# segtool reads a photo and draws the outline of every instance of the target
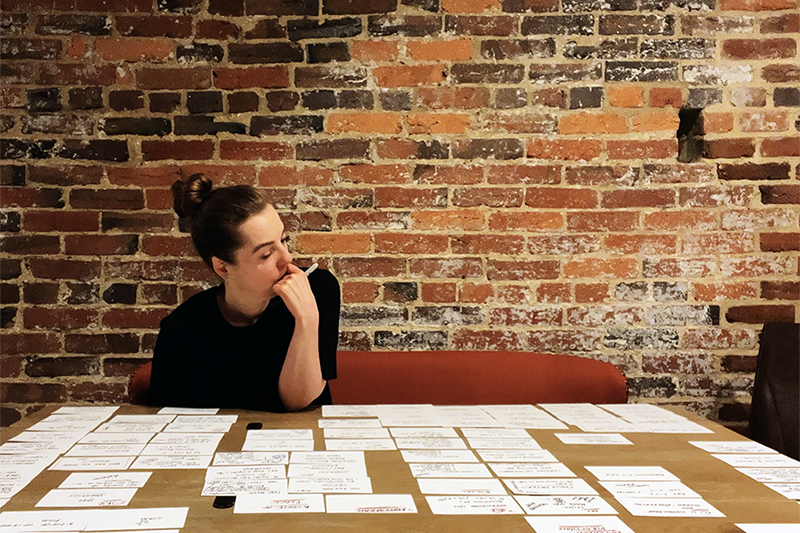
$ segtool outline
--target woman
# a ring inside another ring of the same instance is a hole
[[[192,239],[201,257],[223,280],[222,284],[192,296],[163,320],[154,351],[149,403],[167,406],[220,407],[274,411],[299,410],[311,404],[331,403],[327,380],[335,378],[340,298],[338,281],[328,271],[319,269],[308,276],[292,263],[283,224],[273,206],[252,186],[233,186],[214,189],[210,180],[198,174],[177,182],[172,187],[177,215],[191,217]]]

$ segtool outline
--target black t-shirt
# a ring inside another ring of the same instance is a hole
[[[192,296],[161,321],[160,330],[154,350],[149,398],[149,403],[160,406],[233,408],[280,412],[286,410],[278,394],[278,381],[294,330],[294,318],[280,297],[275,297],[254,325],[236,328],[224,319],[217,301],[218,286]],[[330,380],[336,378],[336,353],[338,338],[340,295],[338,280],[328,271],[320,269],[308,277],[319,311],[319,354],[323,379]],[[313,404],[331,404],[330,391],[328,385]]]

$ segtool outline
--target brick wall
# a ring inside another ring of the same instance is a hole
[[[800,106],[797,0],[238,0],[3,0],[1,25],[2,238],[2,424],[8,424],[45,402],[124,401],[129,376],[151,353],[159,321],[179,302],[216,281],[195,256],[188,236],[172,211],[169,185],[182,173],[204,172],[221,184],[248,183],[268,189],[293,234],[297,261],[319,260],[339,277],[343,288],[341,348],[377,350],[428,349],[528,350],[575,354],[614,362],[628,375],[632,399],[684,405],[735,426],[745,421],[761,322],[798,320]]]

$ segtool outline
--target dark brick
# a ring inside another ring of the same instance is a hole
[[[679,302],[688,300],[688,285],[684,282],[653,282],[653,296],[654,300],[662,302]]]
[[[442,350],[447,348],[448,334],[442,331],[406,331],[396,332],[379,330],[374,333],[374,342],[376,347],[391,348],[404,351],[411,350]],[[392,357],[388,354],[383,357]]]
[[[563,53],[565,58],[576,59],[617,59],[636,58],[639,52],[638,47],[638,38],[632,36],[631,38],[613,39],[606,39],[601,41],[599,45],[580,45],[574,41],[566,42]]]
[[[370,351],[372,347],[370,334],[360,331],[340,331],[339,336],[338,349],[341,350]]]
[[[64,14],[60,15],[39,15],[36,27],[36,34],[55,35],[61,35],[82,34],[98,36],[111,34],[112,22],[110,17],[102,15],[87,15]]]
[[[272,19],[258,20],[251,30],[245,33],[245,39],[279,39],[286,38],[287,34],[285,29],[278,20]]]
[[[175,127],[174,130],[175,135],[215,135],[221,132],[226,132],[238,134],[242,134],[246,133],[246,125],[241,123],[233,122],[215,122],[214,117],[206,116],[174,116]]]
[[[800,204],[800,184],[786,184],[784,185],[763,185],[759,187],[761,195],[762,204]]]
[[[139,349],[139,339],[137,334],[131,333],[121,333],[117,334],[69,334],[65,335],[65,353],[91,354],[100,355],[108,353],[113,353],[117,354],[126,353],[136,353]]]
[[[642,58],[672,59],[709,59],[714,57],[715,45],[715,41],[709,39],[693,38],[682,38],[684,39],[666,40],[658,40],[648,39],[643,41],[641,47],[641,54]]]
[[[523,141],[519,139],[473,139],[469,140],[461,140],[453,142],[453,157],[459,159],[487,159],[508,160],[520,158],[524,156],[524,148]]]
[[[190,14],[198,13],[201,10],[202,0],[157,0],[157,7],[159,11],[164,11],[173,13]]]
[[[588,108],[598,108],[602,106],[604,91],[602,87],[578,87],[570,89],[569,95],[569,109]]]
[[[323,13],[336,15],[357,14],[389,13],[397,10],[397,0],[322,0]]]
[[[362,306],[343,306],[341,312],[341,324],[346,327],[355,326],[392,326],[405,324],[408,320],[408,311],[402,307],[384,307]]]
[[[98,165],[89,166],[69,165],[67,166],[32,166],[28,168],[29,180],[32,182],[50,185],[61,185],[65,186],[98,184],[102,181],[104,174],[104,170],[102,166]]]
[[[101,218],[101,227],[104,232],[108,231],[119,230],[124,232],[139,233],[145,233],[150,232],[157,233],[161,233],[172,230],[174,223],[174,214],[149,214],[145,215],[138,213],[103,212]]]
[[[150,93],[149,95],[150,107],[150,111],[156,113],[171,113],[181,105],[181,97],[180,93]]]
[[[82,87],[68,90],[69,104],[72,109],[88,110],[89,109],[98,109],[103,107],[102,87]]]
[[[303,106],[308,109],[313,110],[338,108],[337,96],[333,90],[317,90],[302,93],[301,97]]]
[[[666,398],[673,397],[676,393],[676,386],[671,377],[629,377],[627,380],[629,394],[634,397],[643,397]]]
[[[67,283],[67,303],[71,305],[77,305],[94,304],[100,302],[100,288],[97,284],[83,283]]]
[[[449,15],[445,17],[445,32],[457,35],[482,36],[511,36],[517,34],[518,21],[516,17],[506,16],[489,16]]]
[[[145,15],[127,16],[119,15],[115,16],[116,28],[120,35],[125,36],[158,37],[160,36],[181,39],[179,38],[187,38],[192,36],[192,18],[187,16],[164,16],[149,14]]]
[[[537,13],[558,11],[558,2],[555,0],[501,0],[502,11],[506,13],[520,13],[533,12]]]
[[[435,13],[439,11],[439,7],[440,5],[439,0],[400,0],[400,4],[405,6],[409,6],[423,10]]]
[[[297,0],[293,1],[279,0],[245,0],[245,11],[247,15],[300,16],[318,16],[319,0]]]
[[[138,357],[107,357],[103,359],[103,375],[107,377],[130,377],[142,366],[147,363],[149,359]]]
[[[19,232],[20,228],[21,216],[19,212],[13,211],[0,211],[0,232]]]
[[[4,307],[0,309],[0,328],[9,328],[14,327],[16,314],[17,314],[17,307]]]
[[[380,37],[397,35],[402,36],[415,37],[436,36],[440,33],[442,26],[442,21],[441,17],[424,15],[425,16],[404,16],[388,15],[386,16],[372,16],[368,17],[368,31],[370,36]]]
[[[305,88],[345,88],[364,87],[367,83],[367,73],[366,69],[358,67],[345,69],[345,67],[297,67],[295,70],[295,83],[296,87]]]
[[[605,81],[643,82],[674,81],[678,80],[678,70],[677,63],[673,62],[661,62],[657,61],[649,62],[628,61],[624,62],[617,62],[609,61],[606,67]]]
[[[209,0],[208,12],[212,14],[232,17],[243,16],[245,13],[245,4],[244,0]]]
[[[674,349],[678,348],[679,335],[677,331],[673,329],[661,329],[657,328],[647,329],[624,329],[610,328],[603,340],[603,345],[607,348],[618,350],[629,350]]]
[[[475,63],[463,63],[453,65],[450,70],[450,79],[455,83],[482,84],[486,83],[490,84],[505,83],[518,83],[522,81],[524,76],[524,65],[518,65],[493,64]]]
[[[566,64],[531,64],[529,75],[530,80],[536,83],[541,83],[554,84],[573,81],[588,81],[601,79],[602,75],[602,65],[585,62],[581,64],[568,63]]]
[[[800,233],[761,233],[760,238],[760,247],[761,251],[770,252],[800,251]]]
[[[422,141],[415,143],[416,149],[407,157],[410,159],[449,159],[449,144],[436,140],[432,141]],[[418,171],[425,167],[430,168],[430,166],[422,165],[418,165],[414,170],[415,180],[418,175]]]
[[[472,325],[484,323],[484,317],[479,307],[451,306],[424,306],[413,308],[411,320],[413,323],[425,325]]]
[[[522,22],[521,31],[522,35],[594,35],[594,16],[590,15],[562,15],[560,16],[543,16],[525,17]]]
[[[43,357],[33,359],[26,364],[25,369],[26,374],[31,377],[51,377],[66,376],[95,375],[99,374],[100,366],[98,358],[94,357],[71,357]]]
[[[758,356],[730,355],[726,355],[722,357],[721,363],[721,367],[724,372],[749,373],[754,373],[756,370]]]
[[[6,61],[11,60],[55,60],[60,59],[62,48],[62,41],[54,39],[50,40],[40,39],[18,38],[4,38],[0,43],[0,58]]]
[[[67,401],[68,397],[65,385],[58,383],[0,383],[0,397],[3,403],[63,403]]]
[[[527,91],[523,88],[500,88],[495,91],[494,102],[494,106],[499,109],[515,109],[525,107],[527,104]]]
[[[18,304],[20,301],[20,286],[13,284],[2,283],[0,286],[0,304],[6,305],[9,304]]]
[[[238,40],[241,33],[240,27],[233,23],[221,20],[203,20],[198,22],[196,38],[201,39],[206,39],[219,41]]]
[[[56,283],[27,283],[23,285],[23,297],[25,302],[29,304],[52,304],[57,303],[59,294],[59,285]]]
[[[258,111],[260,103],[259,97],[257,93],[249,91],[244,91],[227,94],[228,106],[228,111],[231,113],[242,113]]]
[[[190,113],[197,114],[220,113],[223,111],[223,100],[221,91],[203,91],[193,92],[191,91],[187,93],[187,108]]]
[[[673,35],[675,23],[674,16],[670,15],[601,15],[599,19],[599,33],[602,35]]]
[[[0,279],[5,280],[11,279],[15,279],[21,276],[21,261],[13,259],[5,259],[2,261],[0,261]]]
[[[70,114],[37,114],[22,117],[21,132],[24,134],[47,133],[53,133],[71,135],[93,136],[94,132],[94,122],[92,117]]]
[[[25,32],[29,18],[27,14],[23,13],[3,13],[0,17],[0,35],[5,36],[20,35]]]
[[[38,71],[33,64],[27,63],[19,63],[15,64],[6,62],[3,69],[0,72],[0,76],[5,83],[22,84],[38,84],[39,82]]]
[[[755,152],[755,145],[753,139],[748,138],[744,139],[718,139],[710,140],[706,139],[703,144],[703,156],[707,158],[731,158],[752,157]]]
[[[302,62],[304,58],[302,47],[292,43],[279,43],[262,43],[254,44],[232,43],[229,45],[228,58],[231,63],[238,64],[264,64],[283,63]]]
[[[59,157],[71,159],[82,159],[123,162],[129,160],[129,153],[126,141],[104,140],[92,140],[84,141],[76,139],[66,139],[58,152]]]
[[[208,62],[217,63],[221,62],[224,56],[224,50],[221,45],[216,45],[200,43],[193,43],[193,44],[177,47],[176,55],[177,61],[190,63],[197,62]]]
[[[46,254],[56,254],[60,252],[60,240],[58,236],[42,235],[32,234],[30,235],[6,235],[0,243],[0,252],[15,255]]]
[[[390,90],[386,91],[381,91],[379,95],[381,106],[384,110],[391,111],[400,111],[411,110],[413,107],[413,97],[410,92],[401,90]]]
[[[109,135],[139,135],[146,136],[157,135],[161,136],[171,133],[172,129],[170,120],[162,118],[108,118],[101,121],[100,130]]]
[[[541,58],[546,58],[553,57],[555,53],[555,40],[551,38],[546,39],[530,39],[524,40],[520,39],[488,40],[481,42],[481,55],[483,58],[500,60],[505,59],[515,59],[532,57]]]
[[[762,68],[761,73],[764,80],[771,83],[787,83],[800,81],[800,66],[789,64],[777,64],[773,65],[768,65]]]
[[[800,282],[782,281],[762,281],[760,285],[761,293],[761,298],[769,300],[780,300],[795,301],[800,300]]]
[[[144,108],[144,94],[142,91],[130,90],[123,90],[121,91],[111,91],[109,94],[109,105],[113,110],[120,111],[136,110]]]
[[[339,140],[319,141],[314,141],[298,144],[296,148],[296,160],[302,160],[354,159],[369,159],[370,143],[368,140],[353,139],[337,139]]]
[[[29,112],[34,113],[60,111],[62,107],[60,91],[58,88],[48,88],[44,89],[39,89],[29,90],[26,92],[27,100],[26,108]]]
[[[738,402],[720,404],[718,415],[718,419],[722,422],[741,422],[748,423],[750,418],[750,404]],[[747,436],[746,430],[746,425],[744,428],[735,426],[730,424],[723,424],[727,427],[742,434],[743,436]]]
[[[726,314],[726,320],[731,323],[737,322],[759,324],[771,322],[794,322],[794,317],[795,311],[793,305],[747,305],[745,306],[733,306],[729,308]]]
[[[749,163],[743,163],[739,164],[717,164],[718,176],[720,180],[786,180],[790,179],[789,175],[790,169],[789,163],[767,163],[763,164]]]
[[[640,0],[640,9],[643,11],[667,11],[672,6],[682,9],[692,10],[709,11],[716,9],[717,5],[716,0]]]
[[[254,116],[251,118],[250,131],[251,135],[257,136],[262,135],[278,135],[282,134],[301,135],[323,132],[323,117],[314,115],[308,115],[304,116],[298,115],[296,116]]]
[[[15,139],[0,139],[0,159],[46,159],[51,156],[56,143],[55,141],[23,141]]]
[[[796,107],[800,106],[800,88],[790,87],[775,87],[773,94],[773,98],[775,107]]]
[[[102,297],[103,301],[109,304],[124,304],[131,305],[136,303],[137,289],[137,284],[132,284],[116,283],[109,286],[103,293]]]
[[[0,115],[0,133],[4,133],[10,131],[15,127],[16,123],[16,117],[8,115]]]
[[[594,11],[634,11],[638,8],[636,0],[612,0],[608,1],[604,0],[562,0],[562,10],[566,13],[593,12]]]
[[[690,88],[687,100],[686,107],[697,109],[702,109],[722,102],[722,89],[702,88]]]
[[[274,112],[281,111],[290,111],[295,109],[300,100],[300,96],[298,93],[290,91],[273,91],[266,93],[267,106],[269,110]]]
[[[333,43],[319,43],[307,45],[307,63],[323,63],[349,61],[351,58],[349,49],[347,43],[343,42],[337,42]]]
[[[293,20],[288,21],[287,26],[288,35],[290,40],[295,41],[307,39],[341,39],[358,36],[362,31],[362,24],[360,19],[354,18],[342,18],[340,19],[327,19],[321,22],[309,19]]]
[[[414,301],[418,298],[418,284],[413,282],[387,282],[383,284],[383,298],[385,302],[400,303],[406,303]]]
[[[343,90],[338,95],[337,101],[340,108],[347,109],[374,109],[374,97],[371,91],[347,90]]]
[[[0,167],[0,185],[7,186],[24,186],[26,183],[26,167],[21,165],[4,165]]]

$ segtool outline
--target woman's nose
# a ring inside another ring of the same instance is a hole
[[[281,265],[284,265],[292,263],[293,259],[287,244],[283,242],[280,251],[281,255],[279,259]]]

